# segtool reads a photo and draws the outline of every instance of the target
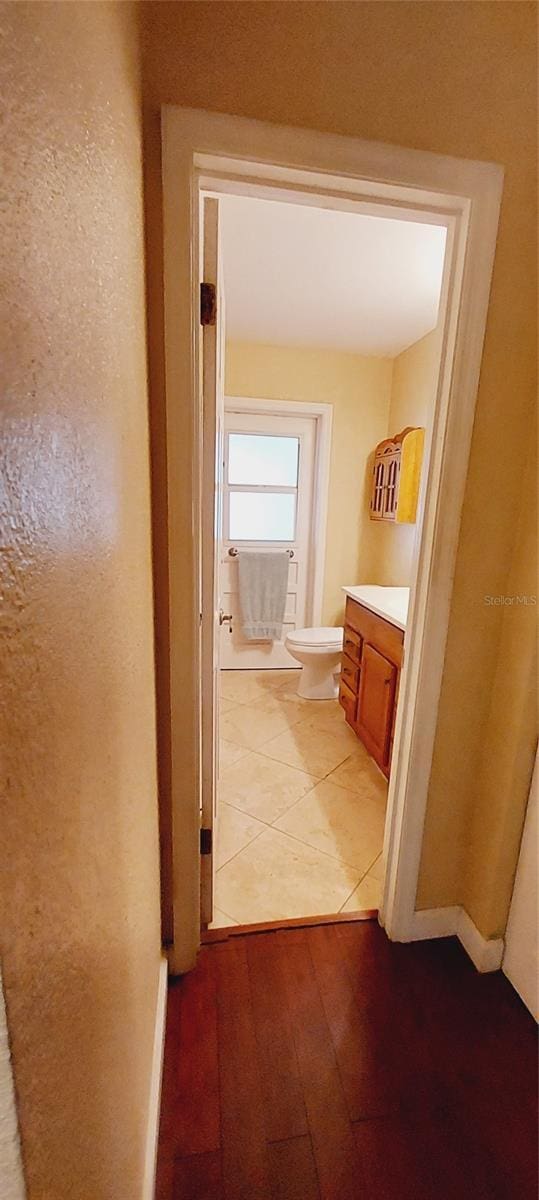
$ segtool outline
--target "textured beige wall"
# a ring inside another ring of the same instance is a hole
[[[521,491],[521,458],[535,401],[536,321],[535,311],[536,173],[535,89],[536,81],[536,9],[531,0],[518,3],[440,3],[436,0],[365,0],[361,2],[218,3],[143,5],[147,207],[149,260],[150,357],[154,431],[154,473],[156,492],[164,496],[163,324],[160,189],[159,105],[168,102],[329,131],[464,157],[497,161],[505,167],[505,186],[468,480],[462,517],[436,743],[427,812],[420,895],[423,905],[451,904],[462,898],[470,813],[476,803],[476,770],[487,721],[502,632],[502,610],[484,606],[483,595],[504,591]],[[499,825],[503,809],[522,808],[521,795],[507,794],[492,810],[492,822]],[[492,842],[485,828],[477,844],[477,855],[490,859]],[[156,548],[157,580],[167,571],[162,542]],[[520,725],[515,737],[527,747],[528,732]],[[166,652],[166,631],[161,625],[160,644]]]
[[[436,331],[432,331],[394,359],[390,409],[386,436],[392,436],[408,426],[426,427],[429,413],[433,408],[439,363],[439,338]],[[417,524],[377,522],[375,526],[372,570],[380,584],[392,586],[410,586],[412,559],[417,528]]]
[[[534,427],[530,431],[530,451],[523,463],[523,486],[521,510],[515,534],[514,550],[502,596],[487,598],[495,603],[502,599],[502,635],[478,769],[476,799],[471,812],[466,848],[464,905],[474,918],[481,931],[492,936],[503,936],[509,907],[526,803],[533,767],[535,741],[537,733],[537,577],[535,560],[537,547],[536,508],[533,497],[536,486]]]
[[[341,624],[344,612],[342,585],[375,580],[369,572],[373,554],[373,524],[368,517],[370,482],[370,458],[373,447],[386,435],[390,400],[392,369],[392,360],[307,348],[303,349],[244,343],[227,343],[225,389],[227,395],[332,404],[333,420],[322,621],[328,624]]]
[[[129,4],[4,4],[2,90],[5,105],[3,191],[11,199],[3,229],[4,309],[2,449],[5,472],[2,511],[3,650],[1,708],[3,759],[1,910],[1,952],[29,1198],[33,1200],[133,1200],[140,1195],[160,950],[143,258],[140,109],[136,12]]]

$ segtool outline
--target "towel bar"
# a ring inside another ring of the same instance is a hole
[[[229,547],[228,552],[229,557],[236,557],[238,554],[238,549],[235,547]],[[288,548],[287,553],[292,560],[294,555],[294,551]]]

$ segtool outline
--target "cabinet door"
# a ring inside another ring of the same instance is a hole
[[[370,645],[364,643],[361,667],[359,698],[357,714],[357,729],[366,747],[384,771],[389,768],[390,742],[397,675],[397,667]]]
[[[373,469],[373,473],[371,493],[370,514],[372,520],[379,520],[383,519],[384,509],[385,485],[385,464],[382,456],[376,454]]]
[[[400,451],[387,457],[384,464],[384,485],[383,518],[386,520],[394,520],[397,506],[400,463]]]

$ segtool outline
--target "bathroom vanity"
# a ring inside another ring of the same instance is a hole
[[[409,599],[409,588],[404,588],[364,585],[342,588],[346,595],[345,623],[339,697],[347,721],[387,777],[390,769],[398,694]]]

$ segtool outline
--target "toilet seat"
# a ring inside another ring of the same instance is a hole
[[[290,645],[313,650],[341,650],[343,643],[343,627],[314,627],[301,629],[288,634],[286,640]]]

